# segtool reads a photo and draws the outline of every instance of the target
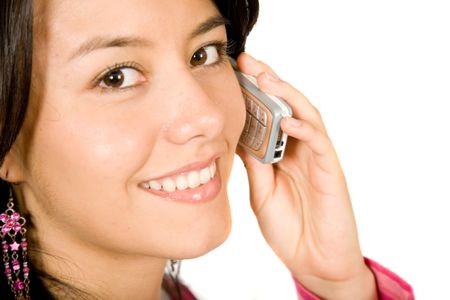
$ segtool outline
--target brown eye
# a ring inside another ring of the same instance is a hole
[[[134,68],[130,67],[121,67],[112,70],[106,73],[99,81],[99,87],[106,89],[114,89],[118,90],[139,85],[141,83],[146,82],[145,76],[139,71]]]
[[[191,64],[195,66],[203,65],[207,60],[207,53],[204,48],[201,48],[194,53],[191,59]]]
[[[122,84],[124,80],[124,76],[123,72],[119,69],[107,73],[103,81],[106,86],[112,88],[119,88]]]
[[[197,66],[214,64],[220,60],[220,55],[219,50],[217,45],[209,45],[199,49],[192,55],[191,60],[190,62],[192,66]]]

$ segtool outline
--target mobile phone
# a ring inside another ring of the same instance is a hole
[[[241,73],[238,69],[235,61],[231,59],[232,64],[240,85],[245,102],[246,110],[246,119],[244,129],[240,137],[239,144],[242,148],[262,163],[274,163],[278,162],[283,158],[286,146],[288,136],[281,130],[280,123],[283,117],[292,116],[292,109],[284,100],[278,97],[264,93],[259,89],[255,78],[249,75]]]

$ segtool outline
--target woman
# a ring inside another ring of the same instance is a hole
[[[226,238],[230,229],[230,215],[226,187],[236,150],[248,169],[252,207],[266,241],[293,274],[301,299],[375,299],[380,298],[413,299],[411,288],[397,276],[362,256],[358,241],[356,227],[344,175],[319,113],[303,95],[278,77],[268,66],[243,53],[246,37],[257,19],[258,1],[213,1],[201,0],[179,1],[47,1],[1,1],[2,38],[1,69],[1,151],[2,205],[5,212],[1,217],[5,275],[1,284],[1,298],[72,299],[160,299],[162,281],[169,295],[173,291],[170,281],[163,280],[166,261],[197,257],[219,246]],[[244,102],[227,54],[235,58],[241,71],[257,78],[259,85],[264,91],[284,98],[293,108],[293,118],[285,118],[280,126],[290,137],[284,160],[276,165],[262,165],[236,146],[245,121]],[[185,298],[192,299],[192,295],[185,291]]]

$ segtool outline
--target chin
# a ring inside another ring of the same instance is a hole
[[[188,235],[184,237],[184,241],[180,246],[177,257],[179,259],[187,259],[196,258],[206,254],[223,244],[229,236],[231,229],[231,213],[228,205],[226,212],[222,211],[221,215],[216,217],[208,224],[203,223],[201,227],[199,226],[193,228]]]

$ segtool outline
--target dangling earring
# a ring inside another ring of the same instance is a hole
[[[30,284],[29,274],[30,270],[28,266],[27,253],[27,248],[28,244],[25,235],[27,231],[25,227],[26,219],[13,209],[14,205],[11,189],[8,204],[5,212],[0,214],[0,225],[1,227],[0,236],[2,240],[2,244],[4,268],[4,273],[15,297],[15,299],[21,300],[30,299],[29,292],[29,282]],[[23,249],[20,256],[19,248]]]
[[[168,267],[166,264],[166,268],[170,277],[171,281],[163,281],[163,286],[165,283],[166,287],[166,291],[172,294],[171,299],[182,299],[182,294],[181,290],[182,288],[179,281],[178,277],[180,272],[181,265],[181,261],[179,260],[170,259],[170,264]]]
[[[170,262],[170,268],[169,272],[172,277],[175,278],[177,277],[180,271],[181,265],[181,261],[179,260],[175,260],[171,259]]]

